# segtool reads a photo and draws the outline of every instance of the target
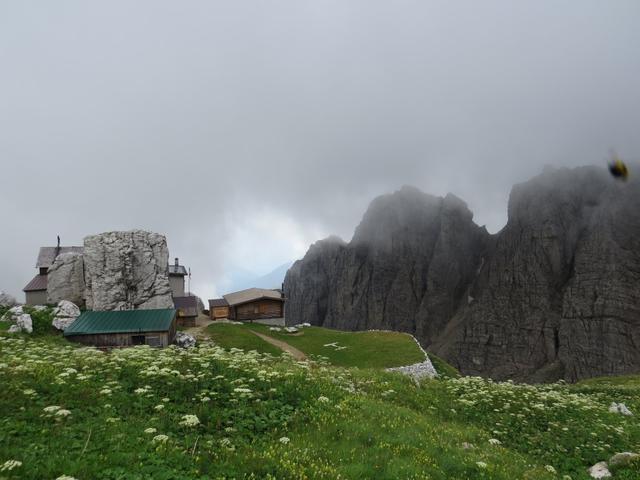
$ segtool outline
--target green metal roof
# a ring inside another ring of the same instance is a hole
[[[64,336],[100,334],[125,333],[152,332],[169,330],[176,313],[175,309],[157,309],[153,310],[133,310],[111,311],[88,311],[84,312],[68,327],[64,330]]]

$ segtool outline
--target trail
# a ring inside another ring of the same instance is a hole
[[[284,351],[289,353],[297,360],[306,360],[306,355],[301,351],[292,346],[285,342],[263,334],[253,331],[251,332],[267,342],[279,348]]]

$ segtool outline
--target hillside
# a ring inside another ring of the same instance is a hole
[[[3,478],[52,479],[66,475],[78,479],[203,479],[207,478],[350,479],[556,479],[568,474],[572,479],[587,479],[586,468],[621,451],[640,451],[640,429],[634,418],[607,412],[610,401],[623,402],[633,411],[640,411],[640,385],[635,378],[624,382],[535,386],[493,382],[477,378],[427,380],[417,384],[404,376],[375,370],[345,369],[314,362],[298,362],[259,353],[223,349],[207,343],[191,350],[138,347],[105,353],[88,348],[80,348],[53,337],[0,336],[0,375],[2,382],[0,433],[0,474]],[[612,469],[616,479],[639,478],[639,463]]]
[[[475,224],[466,203],[450,194],[443,198],[428,195],[410,186],[373,200],[349,244],[334,237],[317,242],[286,274],[287,321],[348,330],[388,329],[413,333],[425,348],[438,354],[467,374],[531,381],[577,380],[601,375],[633,373],[640,370],[640,351],[635,347],[640,341],[640,291],[636,286],[640,278],[640,183],[637,179],[624,183],[617,182],[603,169],[592,166],[573,169],[546,169],[544,173],[513,188],[509,200],[507,225],[494,236]]]

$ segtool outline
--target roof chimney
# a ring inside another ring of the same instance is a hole
[[[179,265],[179,260],[177,256],[175,259],[175,266],[178,267]]]

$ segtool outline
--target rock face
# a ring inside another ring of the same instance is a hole
[[[437,199],[409,187],[374,200],[350,243],[333,238],[318,242],[286,274],[287,324],[304,322],[349,330],[385,328],[413,333],[421,344],[458,367],[463,373],[530,381],[573,380],[606,374],[627,373],[640,370],[640,304],[640,215],[640,184],[636,179],[626,183],[615,182],[605,170],[594,166],[549,171],[513,188],[508,207],[508,224],[494,236],[473,223],[471,213],[462,201],[451,195]]]
[[[17,302],[16,301],[15,297],[6,293],[2,291],[0,291],[0,306],[5,307],[11,307],[15,306]]]
[[[63,331],[75,321],[81,312],[77,305],[65,300],[61,300],[53,312],[55,316],[52,322],[52,326],[57,329]]]
[[[173,304],[167,269],[169,254],[165,237],[159,234],[136,230],[126,232],[111,232],[85,237],[84,244],[85,296],[87,309],[97,310],[173,308]]]
[[[77,305],[84,305],[85,284],[84,279],[84,269],[83,254],[73,252],[58,255],[48,271],[47,280],[47,299],[48,303],[53,304],[66,300]]]

